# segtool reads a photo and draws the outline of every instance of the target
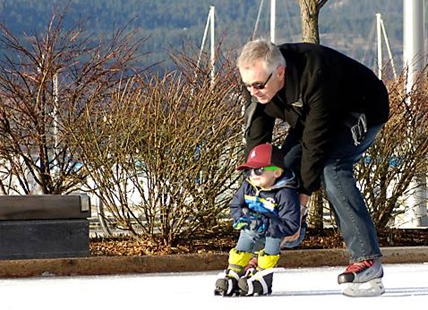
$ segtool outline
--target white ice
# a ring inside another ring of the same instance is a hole
[[[428,304],[428,263],[422,264],[410,264],[384,265],[385,275],[383,281],[386,290],[385,294],[379,297],[352,298],[341,295],[341,288],[336,282],[337,275],[343,271],[343,267],[333,267],[284,269],[274,275],[273,294],[266,297],[226,297],[214,296],[213,292],[215,280],[219,272],[193,273],[143,274],[108,276],[63,277],[49,277],[14,279],[0,279],[0,310],[8,310],[41,309],[45,310],[90,309],[170,309],[185,310],[196,309],[200,310],[213,309],[219,310],[228,309],[286,309],[352,309],[357,308],[362,309],[425,309]]]

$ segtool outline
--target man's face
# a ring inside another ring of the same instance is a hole
[[[267,72],[263,65],[262,61],[256,61],[250,65],[239,68],[241,78],[244,84],[247,88],[251,95],[257,99],[259,103],[264,104],[268,103],[284,85],[284,67],[280,66],[271,72]]]

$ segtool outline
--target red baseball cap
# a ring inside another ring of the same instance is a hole
[[[249,154],[246,162],[237,167],[237,170],[242,170],[250,168],[255,169],[270,166],[276,166],[284,170],[284,161],[282,153],[279,148],[269,143],[265,143],[267,144],[262,144],[255,147],[251,150]]]

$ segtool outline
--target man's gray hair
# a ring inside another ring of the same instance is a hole
[[[249,42],[245,44],[242,49],[241,53],[237,59],[237,67],[240,68],[251,66],[256,61],[262,60],[264,66],[267,71],[272,71],[279,66],[286,66],[286,62],[278,47],[276,45],[265,39],[260,38]]]

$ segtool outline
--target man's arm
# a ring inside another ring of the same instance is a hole
[[[335,89],[337,82],[331,74],[319,70],[317,74],[316,78],[312,84],[312,89],[307,99],[309,109],[306,115],[304,128],[302,138],[302,151],[301,174],[302,182],[301,193],[309,195],[313,192],[319,189],[322,171],[326,155],[328,152],[329,145],[334,133],[333,129],[337,123],[336,110],[334,107],[335,97],[337,90]]]
[[[272,134],[275,122],[275,118],[269,116],[264,113],[265,105],[259,104],[256,100],[252,100],[246,107],[245,112],[245,140],[246,144],[245,153],[245,158],[254,147],[260,144],[271,142],[272,138]]]

